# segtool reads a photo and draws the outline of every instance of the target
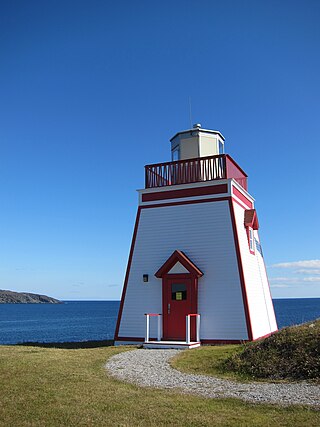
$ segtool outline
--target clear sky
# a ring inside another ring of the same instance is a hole
[[[316,0],[188,1],[120,1],[94,0],[18,1],[0,1],[0,264],[0,288],[49,294],[62,299],[120,299],[137,206],[137,189],[144,186],[144,165],[170,160],[170,138],[177,132],[190,127],[189,96],[192,104],[192,121],[201,123],[204,128],[221,130],[226,139],[226,150],[249,175],[249,191],[255,197],[260,225],[260,233],[273,297],[320,297],[320,204],[319,200],[320,114],[320,2]]]

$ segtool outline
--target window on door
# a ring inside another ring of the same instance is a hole
[[[186,300],[187,298],[187,288],[186,284],[180,284],[182,283],[176,284],[178,283],[173,283],[171,286],[171,299],[177,301]]]

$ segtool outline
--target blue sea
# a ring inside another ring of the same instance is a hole
[[[98,340],[108,340],[113,338],[120,301],[66,301],[62,304],[0,304],[0,344],[13,344],[27,342],[72,342]],[[308,299],[277,299],[273,300],[279,328],[295,324],[303,323],[320,317],[320,298],[312,298]]]

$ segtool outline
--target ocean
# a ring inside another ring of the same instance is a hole
[[[0,344],[13,344],[27,342],[70,342],[113,339],[120,301],[66,301],[62,304],[0,304]],[[273,301],[279,328],[295,324],[300,324],[320,317],[320,298],[306,298],[302,299],[274,299]]]

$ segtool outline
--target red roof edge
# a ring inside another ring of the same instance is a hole
[[[260,229],[259,228],[259,224],[257,214],[255,209],[247,209],[249,210],[245,210],[244,217],[244,224],[247,228],[248,226],[256,230]]]
[[[158,278],[161,278],[170,271],[171,268],[178,262],[180,262],[190,273],[191,274],[197,277],[199,277],[203,276],[203,272],[182,252],[183,251],[175,250],[172,254],[167,260],[154,275]]]

